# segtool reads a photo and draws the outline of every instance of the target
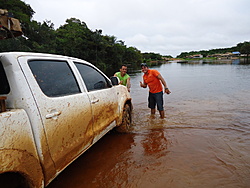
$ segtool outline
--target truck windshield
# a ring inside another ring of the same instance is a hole
[[[8,82],[7,77],[4,70],[2,63],[1,61],[0,64],[0,95],[3,94],[8,94],[10,91],[10,87]]]

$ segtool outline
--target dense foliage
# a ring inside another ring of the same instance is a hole
[[[250,42],[243,42],[245,43],[241,43],[240,48],[240,53],[245,54],[246,54],[248,59],[250,52]]]
[[[15,18],[19,19],[23,30],[23,37],[18,37],[13,39],[1,40],[0,51],[29,51],[36,52],[60,54],[75,57],[86,60],[94,64],[105,72],[110,73],[119,70],[119,68],[122,64],[126,64],[133,68],[139,67],[139,66],[142,61],[142,53],[134,47],[127,47],[123,41],[118,41],[115,36],[102,35],[102,30],[97,30],[93,31],[88,28],[86,23],[83,22],[78,19],[74,18],[67,19],[65,24],[54,30],[54,25],[49,21],[45,21],[42,23],[32,20],[32,17],[35,12],[30,6],[19,0],[0,0],[1,9],[6,9],[10,12],[12,12]]]

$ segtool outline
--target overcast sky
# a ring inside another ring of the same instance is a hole
[[[250,41],[250,0],[41,0],[23,0],[25,3],[30,5],[35,12],[33,19],[39,22],[49,20],[55,25],[55,29],[65,24],[66,19],[72,18],[76,18],[87,24],[88,28],[92,30],[101,29],[104,35],[114,36],[119,40],[123,40],[128,47],[132,46],[143,52],[154,52],[163,55],[171,55],[174,57],[183,52],[206,50],[218,48],[225,48],[234,46],[241,42]]]

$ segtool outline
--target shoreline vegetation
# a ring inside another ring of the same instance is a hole
[[[206,57],[204,58],[197,58],[193,59],[187,58],[174,58],[171,60],[170,61],[178,63],[224,63],[222,64],[226,63],[231,64],[231,63],[233,64],[246,63],[250,63],[249,58],[243,57],[231,57],[213,58],[215,57],[211,58],[206,58]]]
[[[167,60],[162,60],[154,61],[156,60],[147,61],[147,64],[150,66],[157,66],[168,63],[172,63],[189,64],[250,64],[250,60],[245,57],[240,57],[222,58],[217,58],[213,57],[213,58],[176,58],[170,58]]]

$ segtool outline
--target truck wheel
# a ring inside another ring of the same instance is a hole
[[[10,172],[2,174],[0,176],[0,187],[3,188],[30,188],[30,187],[23,176],[18,173],[15,173]]]
[[[129,132],[129,131],[131,127],[131,109],[129,105],[127,104],[125,104],[123,111],[123,113],[122,122],[120,126],[116,128],[116,131],[122,133]]]

